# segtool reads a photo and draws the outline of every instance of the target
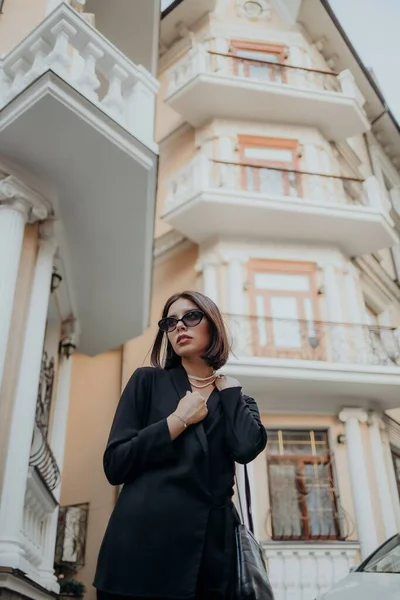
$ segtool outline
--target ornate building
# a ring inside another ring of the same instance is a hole
[[[5,0],[0,22],[0,50],[6,52],[0,72],[2,179],[0,186],[0,283],[0,343],[2,374],[0,473],[3,485],[0,508],[0,586],[37,598],[18,582],[39,582],[41,595],[57,588],[53,571],[54,546],[56,573],[72,573],[87,585],[87,598],[95,598],[91,585],[99,546],[117,496],[102,472],[102,455],[119,395],[134,368],[146,364],[163,302],[173,292],[194,287],[215,299],[222,310],[232,339],[232,354],[224,372],[240,379],[246,392],[257,399],[270,440],[266,450],[249,466],[257,536],[262,542],[277,600],[313,600],[400,527],[400,437],[398,388],[400,381],[400,130],[375,82],[349,43],[326,0],[176,0],[162,13],[157,82],[150,73],[156,75],[155,9],[152,2],[139,3],[138,14],[122,1],[111,11],[105,0],[48,7],[47,18],[38,9],[22,20]],[[156,207],[154,201],[157,142],[160,150]],[[158,87],[155,130],[153,136],[153,104]]]
[[[76,529],[76,511],[59,508],[71,379],[72,356],[75,348],[88,355],[101,353],[141,333],[148,326],[158,148],[154,141],[154,118],[155,100],[159,85],[155,76],[158,40],[159,2],[148,0],[121,5],[110,14],[108,2],[99,2],[42,0],[0,2],[0,593],[9,598],[47,598],[58,592],[59,585],[53,566],[59,520],[67,532]],[[60,544],[67,545],[60,530],[57,558],[62,563],[66,551],[59,551]],[[110,300],[117,289],[120,298],[118,311],[114,312]],[[129,30],[122,28],[119,23],[129,23]],[[72,549],[67,557],[78,557]]]

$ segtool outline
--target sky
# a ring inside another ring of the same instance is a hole
[[[389,106],[397,120],[400,124],[400,71],[399,67],[400,57],[400,0],[330,0],[331,6],[354,47],[367,68],[372,68],[375,76]],[[161,0],[161,9],[165,9],[174,0]]]

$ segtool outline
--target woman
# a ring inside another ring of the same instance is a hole
[[[126,386],[117,409],[104,456],[104,468],[107,478],[112,485],[124,484],[108,526],[100,551],[94,585],[97,589],[98,600],[115,600],[119,596],[135,598],[190,600],[229,600],[232,596],[232,585],[235,572],[235,549],[234,528],[239,519],[232,502],[235,462],[244,463],[251,461],[265,448],[267,439],[255,400],[242,394],[240,383],[233,378],[215,374],[228,360],[229,345],[221,314],[212,300],[197,292],[187,292],[173,295],[165,304],[151,356],[152,367],[137,368]]]

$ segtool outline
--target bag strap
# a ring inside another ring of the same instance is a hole
[[[247,465],[243,464],[244,472],[245,490],[246,504],[249,529],[254,536],[254,526],[252,514],[251,498],[251,494],[250,483],[248,474]],[[236,477],[236,483],[238,496],[241,515],[242,523],[245,524],[242,502],[241,500],[240,487]]]

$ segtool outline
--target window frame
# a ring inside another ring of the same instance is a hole
[[[253,346],[257,356],[264,356],[267,348],[267,357],[312,360],[326,360],[325,344],[323,336],[315,350],[311,345],[302,344],[300,348],[278,348],[274,346],[273,321],[273,316],[266,314],[266,319],[267,341],[267,347],[261,347],[259,344],[257,324],[256,295],[261,294],[267,299],[271,299],[275,295],[295,297],[299,303],[304,298],[311,298],[313,313],[313,322],[316,326],[316,333],[319,334],[317,326],[320,321],[317,281],[317,264],[312,262],[259,259],[251,259],[248,265],[248,277],[249,283],[248,287],[251,315],[253,315],[251,322]],[[310,282],[310,292],[281,291],[256,290],[255,283],[255,277],[256,273],[276,273],[290,275],[306,275]],[[299,322],[303,340],[307,340],[307,322],[301,308]],[[267,300],[264,304],[267,308]]]
[[[270,65],[275,65],[282,68],[280,72],[283,84],[287,83],[287,78],[285,66],[285,62],[288,56],[289,51],[287,46],[283,44],[274,44],[250,41],[239,39],[232,39],[230,42],[229,54],[235,57],[234,64],[234,72],[235,76],[240,76],[238,62],[243,60],[245,73],[245,78],[251,79],[249,72],[249,64]],[[243,50],[265,53],[268,54],[273,54],[279,57],[279,61],[276,63],[266,60],[265,61],[254,59],[247,59],[239,56],[237,52]],[[271,69],[271,82],[275,84],[276,73],[273,67]]]
[[[326,456],[318,455],[299,454],[269,455],[267,450],[266,456],[267,464],[268,490],[269,503],[271,519],[271,536],[274,541],[303,541],[307,542],[324,541],[336,541],[344,539],[341,529],[340,523],[335,516],[338,514],[338,497],[336,493],[336,479],[333,465],[331,459],[332,454],[330,448],[330,433],[329,428],[288,428],[269,428],[269,434],[273,431],[289,432],[293,433],[296,432],[300,433],[323,432],[325,437],[327,452]],[[305,533],[299,536],[276,536],[274,530],[273,509],[270,470],[270,464],[279,464],[279,462],[292,462],[295,466],[297,480],[298,464],[302,465],[302,484],[301,486],[304,490],[304,469],[305,465],[317,462],[318,465],[325,464],[329,466],[330,477],[333,484],[329,492],[331,499],[331,506],[333,514],[333,519],[337,535],[325,536],[320,535],[316,536],[311,535],[307,504],[305,494],[298,498],[298,504],[301,515],[300,529]]]
[[[284,173],[292,172],[296,173],[296,183],[297,197],[303,197],[303,193],[299,171],[299,149],[300,145],[299,140],[288,138],[277,138],[261,136],[247,135],[238,135],[239,159],[242,166],[241,183],[243,190],[248,190],[246,171],[246,166],[263,167],[278,171],[283,173],[285,196],[290,196],[290,189],[289,176]],[[275,149],[280,150],[289,150],[292,154],[292,162],[289,169],[286,162],[279,161],[256,159],[250,159],[245,156],[245,150],[250,147]],[[257,169],[255,169],[256,177],[259,187],[259,175],[257,175]],[[257,190],[259,194],[262,190]]]

